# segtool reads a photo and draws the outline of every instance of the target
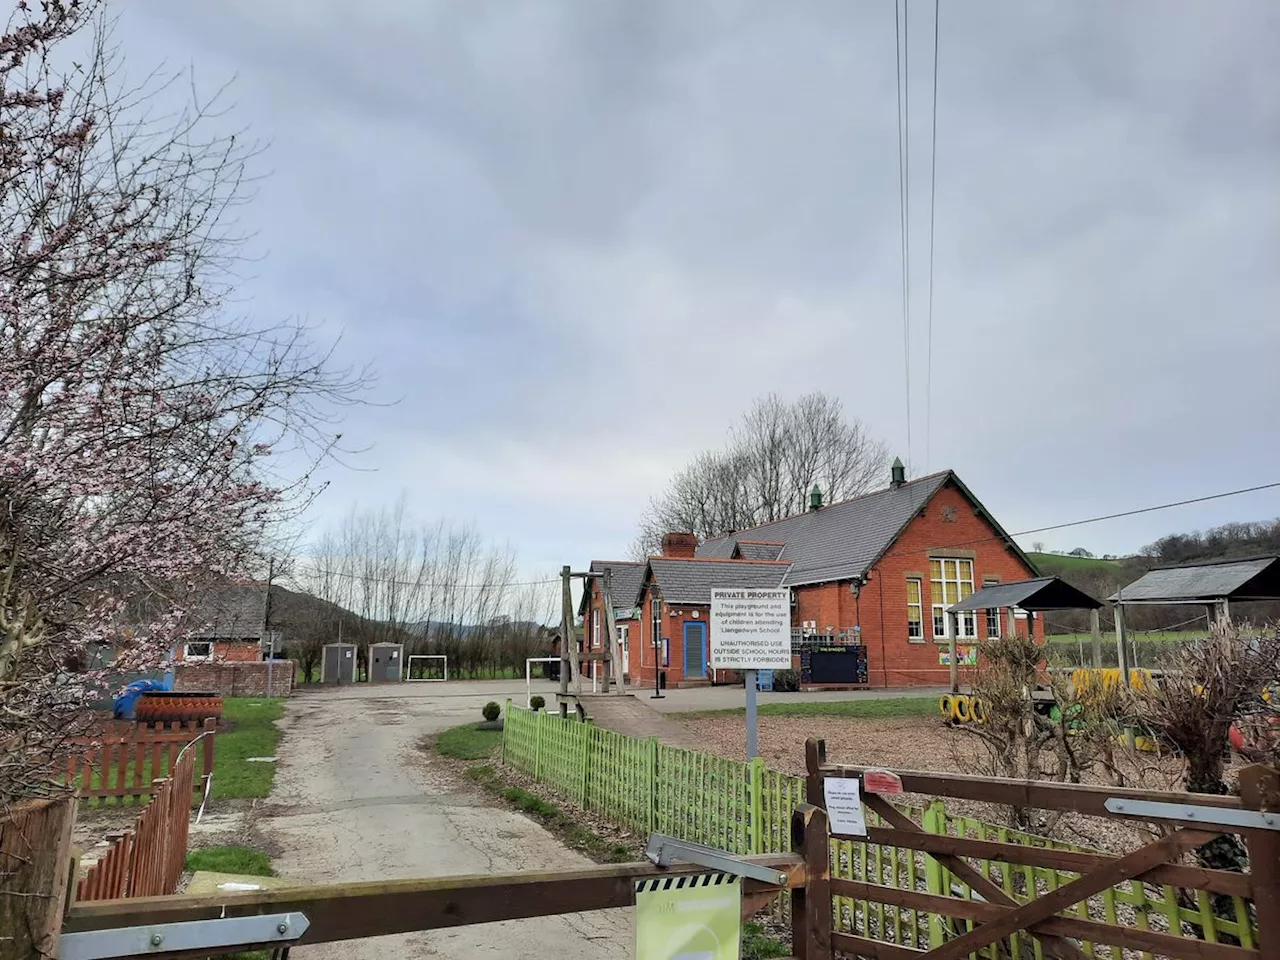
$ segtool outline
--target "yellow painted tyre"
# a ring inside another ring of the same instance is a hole
[[[949,721],[954,720],[954,708],[953,697],[950,695],[942,695],[938,702],[940,711],[944,720]]]
[[[979,698],[973,698],[970,703],[970,713],[972,720],[980,724],[985,724],[987,720],[987,715],[985,705]]]
[[[955,719],[961,723],[967,723],[972,719],[972,715],[969,697],[961,695],[954,698],[954,702]]]

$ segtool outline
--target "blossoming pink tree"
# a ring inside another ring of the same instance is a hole
[[[263,328],[228,314],[228,298],[242,243],[230,214],[246,198],[246,165],[255,150],[240,137],[211,133],[209,104],[197,102],[165,118],[160,105],[177,91],[171,86],[123,87],[102,5],[94,0],[20,1],[0,38],[0,803],[41,792],[86,701],[101,695],[101,671],[85,670],[89,652],[101,643],[119,652],[118,668],[161,663],[180,634],[184,597],[206,577],[236,575],[249,569],[268,529],[309,497],[308,468],[331,450],[334,405],[354,401],[367,382],[365,374],[333,369],[330,352],[316,351],[298,325]]]

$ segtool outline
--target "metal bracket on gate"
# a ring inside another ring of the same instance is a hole
[[[1280,813],[1264,812],[1198,805],[1114,798],[1106,799],[1104,806],[1110,812],[1134,817],[1188,821],[1215,827],[1231,827],[1280,831]]]
[[[672,860],[680,860],[732,875],[753,879],[772,885],[785,886],[788,882],[788,874],[768,867],[746,861],[722,850],[701,844],[681,840],[654,832],[649,839],[645,856],[656,865],[665,867],[670,866]]]
[[[289,944],[299,939],[309,926],[309,920],[301,911],[277,914],[167,923],[60,934],[58,960],[107,960],[111,958],[201,950],[211,951],[263,943]]]

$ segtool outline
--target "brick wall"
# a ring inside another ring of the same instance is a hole
[[[174,690],[181,692],[215,692],[224,697],[256,697],[267,696],[286,697],[291,694],[296,670],[296,664],[290,660],[276,660],[271,663],[271,692],[267,691],[268,662],[264,661],[248,662],[226,661],[190,662],[174,664]]]
[[[973,562],[974,590],[981,589],[985,577],[998,577],[1001,583],[1021,580],[1035,575],[997,535],[994,529],[957,488],[949,484],[934,496],[871,572],[856,604],[847,582],[816,588],[822,594],[805,603],[816,614],[797,619],[816,619],[823,630],[830,617],[840,616],[847,627],[853,625],[856,608],[860,607],[863,642],[868,646],[869,682],[876,686],[939,686],[949,684],[949,668],[938,663],[939,650],[948,644],[933,641],[929,607],[929,558],[943,552],[962,553]],[[923,580],[924,642],[907,641],[907,579],[917,576]],[[1034,620],[1035,639],[1043,641],[1043,621]],[[985,618],[978,613],[978,637],[985,638]],[[1019,621],[1019,630],[1026,628],[1027,620]]]

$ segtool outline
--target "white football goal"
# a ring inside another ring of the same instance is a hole
[[[436,682],[443,682],[448,680],[448,664],[446,655],[412,655],[407,658],[405,681]]]
[[[559,663],[560,657],[537,657],[526,659],[526,688],[527,692],[526,701],[526,708],[531,707],[532,689],[532,665],[535,663]]]

